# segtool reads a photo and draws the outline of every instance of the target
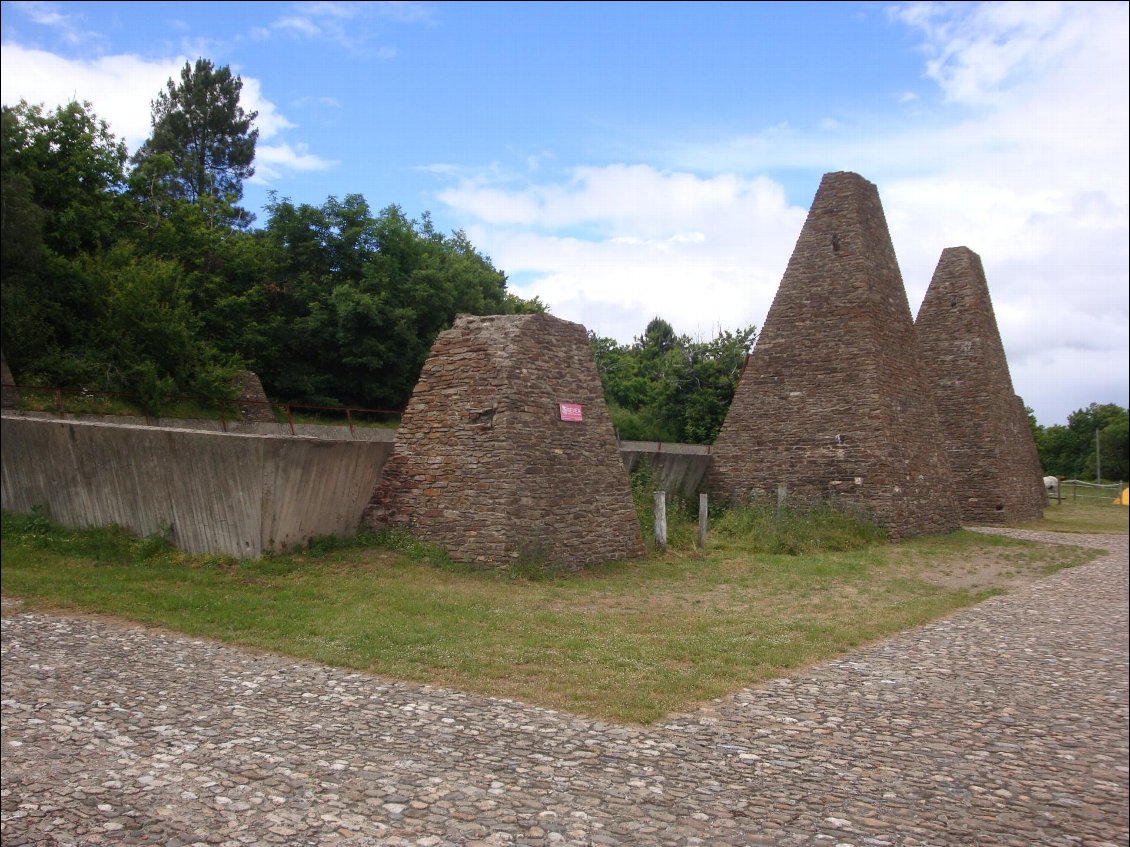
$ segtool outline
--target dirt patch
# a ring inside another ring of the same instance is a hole
[[[998,590],[1007,592],[1045,577],[1056,570],[1081,564],[1094,558],[1096,551],[1070,547],[1057,547],[1035,551],[1030,548],[1019,552],[1008,548],[971,551],[904,568],[904,574],[950,590],[964,590],[975,592]]]
[[[991,590],[1009,590],[1033,582],[1043,574],[1026,568],[1017,569],[1015,562],[993,553],[981,553],[970,556],[964,556],[958,561],[937,562],[927,570],[918,572],[917,576],[925,582],[952,590],[966,590],[976,592]]]

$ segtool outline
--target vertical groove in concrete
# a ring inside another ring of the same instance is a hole
[[[140,535],[165,534],[175,545],[189,552],[211,552],[254,558],[265,552],[303,544],[314,535],[351,535],[358,530],[364,507],[391,450],[391,443],[378,441],[341,441],[130,426],[6,416],[2,420],[3,508],[22,513],[42,505],[53,518],[68,526],[89,527],[116,524]]]

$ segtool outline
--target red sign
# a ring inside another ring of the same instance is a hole
[[[583,407],[581,404],[567,403],[559,403],[560,420],[565,421],[583,421]]]

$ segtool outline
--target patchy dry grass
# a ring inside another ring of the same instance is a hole
[[[81,532],[59,529],[41,517],[3,515],[3,592],[35,607],[110,615],[154,626],[396,678],[498,696],[615,721],[646,723],[945,615],[988,596],[1094,557],[1078,548],[1056,548],[966,532],[839,551],[786,555],[749,552],[739,539],[719,537],[708,555],[681,553],[598,566],[573,575],[513,572],[483,573],[452,565],[441,553],[402,536],[315,545],[311,551],[253,561],[184,555],[155,539],[136,539],[116,529]]]
[[[1112,503],[1072,502],[1066,497],[1060,505],[1053,500],[1045,510],[1042,520],[1017,524],[1018,528],[1046,531],[1081,533],[1104,533],[1126,535],[1130,526],[1130,508]]]

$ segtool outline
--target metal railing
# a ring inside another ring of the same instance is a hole
[[[398,419],[403,411],[399,409],[379,409],[360,407],[306,404],[247,399],[211,398],[181,395],[167,398],[167,403],[186,403],[204,412],[213,407],[217,409],[217,417],[224,432],[228,431],[228,423],[247,420],[242,410],[248,407],[265,407],[270,411],[272,421],[278,424],[277,413],[281,411],[291,435],[295,435],[295,412],[328,413],[343,415],[352,436],[359,417],[367,415]],[[75,405],[96,404],[100,401],[119,401],[143,409],[143,405],[137,396],[122,392],[92,391],[88,389],[50,386],[23,386],[4,382],[0,386],[5,396],[4,408],[22,411],[52,411],[60,416],[68,414],[89,414],[118,415],[122,413],[111,411],[92,411],[88,409],[74,409]],[[45,396],[44,405],[50,406],[47,410],[31,408],[25,398],[29,396]],[[66,397],[78,398],[85,402],[67,407]],[[18,392],[19,404],[7,402],[7,398]],[[165,417],[141,412],[146,419]]]
[[[1061,501],[1108,504],[1120,496],[1125,485],[1123,482],[1102,484],[1073,479],[1060,481],[1058,487],[1058,498],[1051,494],[1049,496]]]

